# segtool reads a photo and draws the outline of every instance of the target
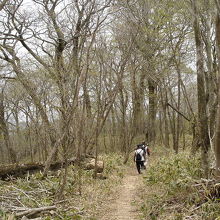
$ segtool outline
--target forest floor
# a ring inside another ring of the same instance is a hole
[[[140,203],[140,195],[143,185],[144,187],[142,175],[137,174],[137,170],[133,166],[132,168],[128,168],[125,170],[125,174],[121,184],[117,189],[114,194],[108,199],[107,203],[103,205],[102,210],[100,210],[100,215],[97,219],[104,220],[135,220],[140,219],[140,215],[141,215],[139,203]]]
[[[63,200],[59,201],[56,200],[56,193],[59,186],[60,180],[59,172],[50,172],[44,180],[41,173],[37,173],[29,175],[24,178],[14,178],[9,181],[0,181],[0,219],[15,220],[17,216],[37,217],[43,220],[73,219],[94,220],[151,220],[155,219],[172,220],[187,220],[191,219],[196,220],[202,219],[209,220],[220,220],[220,211],[219,207],[220,195],[220,188],[219,183],[212,180],[201,179],[200,164],[200,157],[193,158],[186,151],[179,154],[167,154],[163,157],[162,152],[152,153],[149,159],[147,169],[140,175],[138,174],[134,163],[130,160],[127,165],[123,165],[121,156],[113,155],[105,155],[104,161],[107,161],[103,175],[104,179],[93,179],[93,170],[89,171],[76,168],[72,165],[68,167],[68,175]],[[36,208],[41,208],[43,207],[53,207],[54,210],[48,211],[42,211],[35,214],[31,213],[27,215],[24,211],[31,211]]]

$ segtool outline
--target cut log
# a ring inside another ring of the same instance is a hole
[[[89,170],[95,169],[95,159],[91,159],[85,166],[86,169]],[[97,171],[98,173],[102,173],[104,169],[104,162],[102,161],[97,161]]]

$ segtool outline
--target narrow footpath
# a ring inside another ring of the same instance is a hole
[[[137,207],[137,203],[139,198],[138,195],[141,190],[141,187],[143,187],[142,175],[138,175],[136,170],[134,169],[129,169],[127,173],[126,173],[124,177],[121,185],[118,189],[117,192],[117,196],[116,200],[110,202],[108,206],[106,208],[105,215],[100,218],[100,220],[136,220],[140,219],[140,212]]]

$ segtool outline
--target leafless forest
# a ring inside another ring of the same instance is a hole
[[[0,161],[1,165],[16,164],[41,163],[45,165],[43,172],[45,176],[51,164],[56,161],[66,162],[73,157],[80,167],[80,161],[88,155],[93,156],[97,164],[98,156],[102,154],[117,153],[124,156],[122,161],[126,164],[137,143],[143,140],[148,142],[152,151],[159,146],[176,153],[186,150],[193,156],[198,153],[201,155],[201,166],[204,177],[209,177],[211,166],[218,178],[220,163],[220,126],[219,101],[220,35],[220,0],[78,0],[0,0],[0,7]],[[65,186],[67,172],[67,168],[61,180]],[[61,195],[64,189],[60,189]]]

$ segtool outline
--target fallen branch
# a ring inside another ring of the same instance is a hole
[[[187,118],[184,114],[179,111],[169,103],[167,103],[167,106],[171,107],[174,111],[175,111],[185,119],[188,121],[192,121],[191,120]]]
[[[30,197],[26,192],[20,189],[13,186],[10,186],[15,189],[15,190],[20,192],[24,195],[30,200],[31,200],[38,205],[40,204],[35,200],[35,199]]]
[[[15,214],[16,217],[27,216],[28,216],[28,217],[40,212],[45,211],[52,210],[56,209],[56,206],[45,206],[47,207],[34,208],[28,209],[26,210]]]

